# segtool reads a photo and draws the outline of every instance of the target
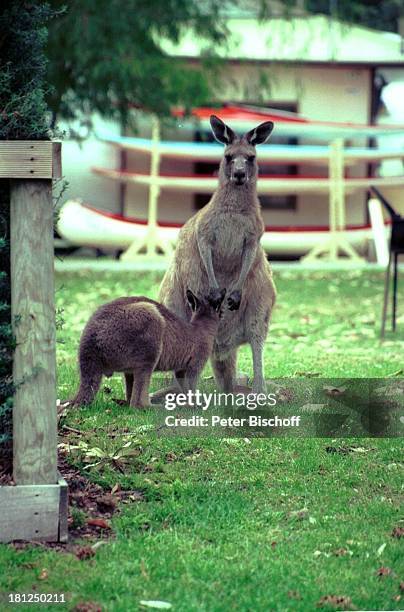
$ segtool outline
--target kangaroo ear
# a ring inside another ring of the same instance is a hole
[[[210,122],[212,131],[216,139],[220,142],[227,145],[231,144],[236,138],[235,132],[220,119],[214,115],[210,115]]]
[[[255,128],[245,134],[245,138],[251,145],[255,146],[255,145],[264,143],[269,137],[272,131],[274,126],[273,122],[269,121],[263,123],[259,125]]]
[[[198,299],[192,292],[189,288],[186,291],[186,296],[191,308],[194,312],[198,309],[200,305],[200,301]]]

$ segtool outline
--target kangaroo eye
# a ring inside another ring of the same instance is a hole
[[[227,163],[230,163],[232,160],[232,156],[230,155],[225,155],[225,159]]]
[[[249,163],[250,161],[251,163],[255,161],[255,156],[253,155],[251,156],[250,156],[247,158]]]

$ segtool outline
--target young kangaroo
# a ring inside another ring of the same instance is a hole
[[[91,317],[82,334],[79,351],[80,387],[72,404],[78,405],[91,403],[100,386],[102,375],[111,376],[114,371],[123,372],[125,376],[126,398],[131,407],[144,407],[150,404],[148,390],[153,371],[174,371],[183,391],[194,390],[199,376],[211,353],[219,322],[220,308],[226,292],[224,288],[214,301],[210,298],[199,300],[190,290],[186,290],[186,297],[193,313],[189,323],[174,314],[163,305],[145,297],[123,297],[101,306]]]
[[[227,308],[221,319],[213,350],[212,363],[218,387],[226,391],[232,391],[236,383],[236,370],[237,348],[244,343],[249,343],[252,350],[254,376],[253,391],[260,392],[265,389],[262,354],[271,312],[275,299],[275,290],[270,267],[260,243],[264,228],[256,187],[257,167],[255,146],[266,141],[273,128],[273,122],[264,122],[240,138],[216,116],[211,115],[211,126],[216,139],[225,145],[224,156],[220,165],[218,186],[209,203],[192,217],[183,227],[180,233],[172,263],[164,276],[160,290],[160,298],[165,305],[184,319],[189,319],[190,314],[186,301],[186,288],[191,287],[193,291],[204,295],[209,294],[212,300],[220,300],[220,287],[228,287]]]

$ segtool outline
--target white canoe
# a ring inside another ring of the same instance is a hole
[[[141,241],[146,237],[147,229],[147,220],[130,218],[101,211],[78,200],[69,200],[62,206],[59,217],[57,229],[61,236],[76,245],[104,249],[125,250],[135,241]],[[261,242],[266,251],[274,255],[303,255],[307,253],[319,243],[323,243],[328,232],[328,227],[321,226],[311,227],[271,227],[267,226]],[[364,253],[372,236],[371,227],[367,226],[350,226],[343,232],[344,236],[358,252]],[[161,240],[175,246],[181,224],[177,223],[159,222],[158,230]]]
[[[134,137],[124,137],[99,134],[100,140],[123,150],[129,150],[150,155],[155,146],[161,156],[168,157],[175,159],[212,161],[219,161],[223,155],[223,146],[217,143],[176,141],[159,141],[156,145],[152,140]],[[257,154],[260,163],[267,162],[274,164],[286,163],[295,164],[307,164],[314,163],[329,164],[330,150],[329,146],[301,145],[282,145],[270,144],[260,146]],[[364,148],[346,147],[344,151],[344,161],[348,164],[362,161],[367,162],[374,162],[386,159],[404,159],[404,150],[391,148]]]
[[[213,193],[217,187],[218,178],[214,176],[194,175],[185,176],[175,175],[159,175],[155,177],[145,174],[95,167],[91,171],[100,176],[114,180],[148,186],[153,184],[165,189],[186,192]],[[282,194],[328,193],[331,187],[331,182],[328,177],[278,176],[259,176],[257,184],[257,189],[259,194],[277,195]],[[381,177],[345,178],[344,183],[346,192],[350,193],[360,189],[367,189],[372,185],[376,187],[399,187],[404,188],[404,176],[394,176],[392,177]]]

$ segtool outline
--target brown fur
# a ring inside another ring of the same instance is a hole
[[[143,407],[149,405],[148,389],[153,371],[174,371],[178,382],[184,391],[195,388],[198,377],[211,353],[219,322],[219,307],[206,300],[199,301],[187,291],[189,301],[194,309],[190,322],[186,322],[171,312],[163,305],[145,297],[123,297],[101,306],[91,317],[82,334],[79,351],[80,387],[73,403],[77,405],[90,403],[94,398],[99,388],[103,375],[110,376],[114,371],[125,373],[126,398],[132,407]],[[222,301],[225,294],[223,290]]]
[[[226,144],[225,154],[220,165],[219,184],[209,203],[192,217],[182,228],[172,263],[164,276],[160,290],[160,298],[165,305],[184,319],[189,320],[190,314],[185,295],[186,288],[190,287],[195,293],[208,294],[214,298],[222,287],[228,287],[227,302],[229,308],[224,311],[213,348],[212,363],[218,387],[226,391],[234,390],[236,382],[237,348],[244,343],[250,343],[252,351],[254,374],[253,390],[259,392],[265,390],[262,355],[270,317],[276,294],[270,267],[260,243],[264,228],[256,187],[257,167],[254,145],[266,140],[272,128],[268,123],[262,124],[241,138],[237,137],[232,130],[213,115],[211,119],[212,128],[217,139]]]

